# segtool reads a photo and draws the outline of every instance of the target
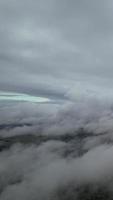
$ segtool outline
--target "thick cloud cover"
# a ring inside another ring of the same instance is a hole
[[[113,107],[112,78],[113,70],[112,66],[113,60],[113,0],[107,0],[18,0],[0,0],[0,200],[83,200],[107,200],[113,200]]]
[[[93,87],[97,88],[100,84],[100,90],[104,90],[106,88],[112,88],[113,83],[112,78],[113,71],[112,68],[113,57],[112,53],[113,47],[113,26],[112,22],[113,16],[113,4],[112,0],[84,0],[69,0],[71,1],[65,0],[19,0],[21,1],[13,0],[0,0],[0,80],[0,89],[8,91],[23,92],[53,97],[59,99],[66,98],[66,94],[75,86],[79,83],[84,90],[87,90],[87,85],[91,85],[90,91]]]
[[[113,160],[112,156],[113,148],[113,104],[110,102],[88,99],[87,100],[79,99],[79,101],[63,104],[42,104],[15,102],[3,103],[0,108],[1,115],[0,118],[0,199],[3,200],[37,200],[35,199],[41,200],[46,199],[50,200],[85,199],[112,199],[113,191],[112,192],[113,180]]]

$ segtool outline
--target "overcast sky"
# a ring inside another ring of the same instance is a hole
[[[103,91],[112,90],[113,82],[112,78],[113,74],[113,0],[19,0],[0,0],[0,90],[33,94],[41,96],[46,96],[63,99],[63,98],[67,98],[71,91],[76,92],[76,87],[90,92],[99,88]]]

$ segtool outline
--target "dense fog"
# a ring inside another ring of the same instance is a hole
[[[0,109],[1,114],[0,121],[0,199],[3,200],[43,200],[47,200],[88,199],[112,199],[113,191],[112,189],[113,185],[113,154],[112,156],[113,148],[113,105],[109,102],[94,100],[83,100],[72,103],[67,103],[63,105],[59,105],[50,103],[45,104],[25,103],[3,103]]]

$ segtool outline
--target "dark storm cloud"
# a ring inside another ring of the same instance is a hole
[[[93,84],[95,87],[99,84],[110,88],[112,84],[112,76],[113,72],[112,67],[113,58],[112,54],[113,46],[113,26],[112,22],[113,14],[113,4],[111,0],[106,1],[104,0],[97,1],[88,0],[84,1],[74,0],[69,1],[65,0],[60,1],[54,0],[31,1],[1,0],[0,3],[0,25],[1,23],[0,32],[0,85],[1,90],[27,91],[29,93],[34,90],[34,94],[51,95],[55,97],[60,96],[57,98],[63,98],[70,89],[79,82],[82,85]]]

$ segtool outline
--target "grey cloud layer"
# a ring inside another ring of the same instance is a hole
[[[80,100],[75,103],[71,103],[69,102],[65,104],[61,105],[57,104],[39,104],[39,105],[32,103],[17,103],[7,104],[1,105],[0,112],[1,113],[0,120],[0,136],[6,137],[15,135],[30,134],[34,134],[39,135],[37,134],[52,135],[61,135],[66,133],[72,134],[76,134],[77,131],[82,128],[87,132],[92,134],[93,137],[99,135],[106,138],[107,137],[112,139],[112,135],[113,125],[112,123],[113,119],[113,104],[110,102],[88,99],[86,101],[85,97],[84,100]]]
[[[112,156],[113,148],[113,104],[100,101],[90,100],[86,100],[73,103],[69,103],[65,105],[45,104],[43,105],[27,103],[12,103],[8,104],[4,103],[0,107],[0,143],[0,199],[3,200],[30,200],[45,200],[43,199],[51,200],[80,199],[84,197],[84,199],[91,199],[92,195],[96,200],[99,195],[99,199],[112,199],[113,191],[112,192],[113,182],[113,160]],[[87,190],[87,195],[85,196],[86,192]]]
[[[19,1],[14,0],[6,1],[0,0],[0,17],[1,21],[0,34],[0,39],[1,43],[0,48],[0,81],[1,89],[5,90],[22,91],[28,91],[26,92],[31,93],[46,95],[52,95],[56,97],[63,98],[63,97],[67,91],[79,82],[82,84],[92,84],[97,86],[97,84],[112,87],[112,75],[113,71],[112,69],[113,55],[112,57],[113,41],[112,37],[113,33],[113,27],[112,22],[113,14],[113,4],[111,0],[105,1],[94,1],[90,0],[82,1],[75,0],[67,1],[46,0],[40,1]]]

